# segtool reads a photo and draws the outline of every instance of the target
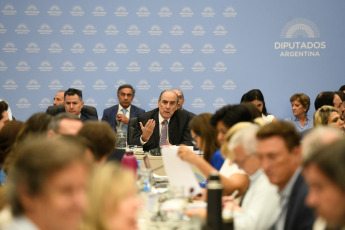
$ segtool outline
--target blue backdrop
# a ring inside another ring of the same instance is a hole
[[[134,104],[148,110],[156,107],[159,93],[164,89],[181,88],[185,95],[185,108],[195,113],[212,112],[226,104],[238,103],[242,95],[250,89],[257,88],[261,89],[265,97],[268,111],[278,118],[291,116],[289,97],[298,92],[303,92],[310,96],[312,103],[318,93],[325,90],[336,90],[344,83],[345,61],[345,1],[299,0],[284,1],[268,0],[263,1],[209,0],[125,0],[109,1],[62,0],[58,1],[30,0],[1,0],[0,5],[0,97],[8,101],[15,117],[20,120],[25,120],[33,113],[45,110],[47,106],[52,104],[55,93],[59,90],[71,87],[82,89],[85,104],[96,106],[100,117],[105,108],[117,103],[116,92],[118,86],[124,83],[132,84],[137,90]],[[313,106],[309,113],[314,114]]]

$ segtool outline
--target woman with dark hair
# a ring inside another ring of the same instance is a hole
[[[295,127],[298,132],[300,132],[313,128],[313,118],[309,117],[308,117],[307,113],[310,107],[310,99],[306,94],[302,93],[297,93],[292,96],[291,95],[290,101],[292,108],[292,112],[294,116],[286,119],[286,120],[291,122]]]
[[[262,93],[259,89],[252,89],[243,95],[241,99],[241,103],[249,102],[257,106],[260,111],[262,115],[262,118],[267,122],[277,121],[276,120],[276,118],[272,115],[268,113],[266,107],[264,97]]]
[[[219,144],[217,140],[217,131],[215,127],[211,125],[210,120],[213,114],[209,113],[203,113],[196,116],[191,120],[189,125],[191,130],[191,134],[196,146],[203,154],[203,158],[215,168],[219,171],[223,164],[224,160],[219,149]]]

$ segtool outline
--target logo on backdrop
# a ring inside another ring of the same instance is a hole
[[[38,53],[40,52],[40,48],[38,47],[37,43],[32,42],[28,44],[28,45],[25,49],[27,53]]]
[[[109,72],[115,72],[119,70],[119,68],[116,62],[112,61],[108,62],[105,68],[106,71]]]
[[[191,84],[193,83],[189,80],[184,80],[180,86],[181,89],[184,90],[192,90],[194,87],[195,86]]]
[[[215,86],[211,80],[205,80],[201,86],[202,89],[205,90],[212,90],[216,87]]]
[[[144,7],[140,7],[136,13],[137,16],[140,17],[149,17],[151,13],[149,12],[148,8],[143,6]]]
[[[191,68],[193,72],[204,72],[206,69],[203,64],[202,62],[195,62],[193,66]]]
[[[108,35],[117,35],[119,32],[116,26],[114,25],[108,25],[106,29],[105,30],[105,34]]]
[[[85,100],[85,104],[91,106],[97,107],[97,104],[94,98],[88,98]]]
[[[151,36],[160,36],[163,32],[158,25],[153,25],[148,32]]]
[[[88,25],[87,24],[83,30],[82,30],[85,36],[86,35],[94,35],[98,32],[97,31],[96,29],[93,25],[89,24]]]
[[[61,34],[66,35],[72,35],[76,32],[75,31],[72,26],[73,25],[67,24],[65,24],[60,31]]]
[[[127,29],[126,33],[130,36],[136,36],[140,35],[141,31],[139,30],[138,26],[134,25],[132,25]]]
[[[51,53],[61,53],[63,49],[61,47],[59,43],[55,42],[53,43],[52,43],[48,49],[48,52]]]
[[[163,68],[161,66],[159,62],[155,61],[156,62],[152,62],[150,66],[148,68],[150,72],[161,72]]]
[[[29,5],[25,11],[25,14],[28,16],[35,16],[39,15],[40,12],[39,12],[38,8],[34,5]]]
[[[157,108],[158,104],[158,98],[152,98],[150,102],[149,103],[149,108],[153,109],[156,108]]]
[[[49,98],[43,98],[39,104],[39,107],[43,109],[44,108],[46,108],[52,105],[52,104]]]
[[[173,36],[179,36],[184,34],[184,32],[181,26],[180,25],[176,25],[171,29],[170,34]]]
[[[85,12],[83,11],[82,7],[77,5],[78,6],[74,6],[70,12],[71,15],[74,16],[83,16]]]
[[[106,53],[107,51],[107,50],[104,45],[103,43],[97,43],[93,49],[92,51],[95,53]]]
[[[99,6],[95,7],[95,8],[93,12],[92,11],[93,16],[105,16],[107,13],[102,6]]]
[[[29,33],[30,31],[30,29],[26,26],[28,25],[21,23],[23,24],[20,24],[16,27],[15,32],[19,35],[25,35]]]
[[[158,86],[159,89],[163,91],[164,90],[168,90],[172,88],[172,84],[167,80],[162,80]]]
[[[16,15],[17,12],[13,6],[14,5],[7,4],[7,6],[6,4],[2,10],[2,13],[5,15]]]
[[[215,12],[214,12],[213,8],[209,7],[206,7],[201,14],[203,18],[204,17],[210,18],[215,16]]]
[[[171,49],[169,44],[165,43],[161,44],[159,49],[158,50],[159,53],[162,54],[170,54],[172,51],[172,49]]]
[[[224,54],[232,54],[237,53],[237,50],[233,44],[229,43],[227,44],[226,44],[224,48],[222,50]]]
[[[70,50],[72,53],[84,53],[85,51],[85,50],[82,45],[83,44],[77,43],[75,43]]]
[[[136,85],[136,88],[140,90],[148,90],[152,87],[148,84],[147,80],[143,80],[139,81],[138,85]]]
[[[132,102],[132,104],[138,107],[142,107],[140,106],[142,105],[137,98],[134,98]]]
[[[228,104],[226,102],[224,99],[225,98],[217,98],[214,102],[213,104],[214,108],[220,108]]]
[[[283,28],[280,36],[282,41],[276,41],[274,44],[274,49],[279,51],[279,57],[316,57],[320,56],[320,52],[326,48],[326,42],[320,40],[320,33],[318,27],[311,20],[304,18],[295,18],[287,23]]]
[[[0,34],[4,34],[8,31],[7,30],[4,25],[0,23]]]
[[[20,61],[17,66],[16,69],[18,71],[23,72],[30,71],[31,69],[31,68],[26,61]]]
[[[7,90],[15,90],[19,87],[18,86],[14,80],[10,79],[8,80],[7,80],[3,86],[4,89]]]
[[[85,86],[81,80],[80,79],[76,79],[75,82],[74,80],[70,87],[73,88],[80,89],[78,90],[82,90],[86,87]]]
[[[201,25],[198,25],[194,27],[192,31],[192,34],[196,36],[201,36],[205,35],[206,32]]]
[[[181,72],[185,69],[184,68],[181,62],[175,61],[177,62],[174,62],[170,68],[171,72]]]
[[[7,71],[8,67],[6,65],[3,61],[0,61],[0,71]]]
[[[118,7],[114,13],[116,16],[120,17],[124,17],[128,16],[128,12],[126,8],[123,6],[119,6],[121,7]]]
[[[34,80],[30,80],[26,86],[27,89],[30,90],[39,90],[41,86],[39,85],[38,81],[33,79]]]
[[[190,7],[184,7],[180,13],[180,16],[183,17],[193,17],[194,13],[192,11]]]
[[[190,44],[186,43],[184,44],[183,44],[179,51],[181,52],[179,53],[186,54],[190,54],[194,52],[194,50]]]
[[[152,51],[151,50],[146,43],[141,43],[136,50],[138,54],[148,54]]]
[[[106,106],[106,108],[108,108],[112,106],[117,104],[117,100],[114,98],[109,98],[105,104]]]
[[[223,87],[224,90],[233,90],[237,88],[235,87],[237,87],[233,81],[234,80],[229,80],[225,81],[225,82],[222,87]]]
[[[237,13],[234,9],[233,7],[227,7],[223,13],[223,16],[226,17],[236,17]]]
[[[62,90],[63,86],[59,80],[55,79],[53,80],[52,80],[50,84],[48,86],[49,89],[52,90]]]
[[[118,80],[116,84],[114,86],[115,89],[117,89],[122,85],[126,84],[126,81],[122,79],[120,80]]]
[[[18,51],[16,50],[18,50],[13,42],[7,42],[5,45],[4,49],[3,47],[2,49],[4,53],[14,53]]]
[[[203,100],[201,99],[203,98],[195,98],[193,102],[192,103],[192,107],[195,108],[204,108],[205,106],[205,104]]]
[[[126,70],[127,68],[127,71],[132,72],[138,72],[142,69],[141,68],[137,62],[133,61],[127,66]]]
[[[94,62],[93,61],[89,61],[87,62],[86,62],[83,68],[83,70],[87,72],[96,71],[98,69]]]
[[[38,67],[39,71],[52,71],[53,69],[53,68],[50,63],[49,61],[44,61],[40,63],[42,64]]]
[[[225,72],[227,69],[226,64],[225,66],[224,62],[217,62],[213,68],[214,72]]]
[[[51,6],[47,13],[51,16],[61,16],[62,12],[59,7],[60,6],[54,5],[52,6]]]
[[[22,109],[26,109],[31,107],[31,105],[27,98],[20,98],[16,104],[17,108]]]
[[[168,7],[162,7],[160,11],[159,13],[158,11],[158,15],[161,17],[171,17],[172,15],[172,13]]]
[[[202,47],[201,52],[205,54],[212,54],[216,51],[215,50],[212,45],[213,44],[208,43],[206,44]]]
[[[94,83],[93,88],[96,90],[104,90],[108,87],[107,86],[104,81],[100,79],[101,80],[98,80]]]
[[[63,64],[63,66],[59,68],[63,71],[70,72],[75,70],[75,65],[74,67],[71,61],[65,61]]]
[[[39,34],[44,35],[50,35],[53,31],[48,24],[42,24],[38,30],[37,31]]]
[[[128,50],[127,46],[123,43],[119,43],[114,50],[116,53],[120,54],[124,54],[128,53]]]
[[[214,35],[217,36],[225,36],[227,33],[227,31],[223,25],[218,25],[213,32]]]

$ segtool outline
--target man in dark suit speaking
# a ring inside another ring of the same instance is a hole
[[[65,111],[68,113],[78,116],[82,122],[85,122],[89,120],[98,120],[98,118],[96,117],[91,116],[85,113],[82,113],[81,110],[84,104],[82,97],[82,91],[74,88],[70,88],[64,93],[65,105]]]
[[[143,150],[146,151],[159,148],[165,145],[178,145],[180,144],[191,145],[191,137],[189,125],[190,116],[185,110],[177,110],[178,98],[177,94],[170,90],[165,90],[160,95],[158,102],[158,108],[145,113],[138,116],[138,122],[134,133],[133,144],[143,146]]]
[[[121,130],[127,132],[127,126],[130,119],[134,118],[146,111],[142,109],[131,104],[133,100],[135,95],[135,91],[133,87],[128,84],[124,84],[119,87],[117,91],[117,95],[119,104],[112,106],[108,108],[103,111],[102,121],[107,121],[116,133],[117,130]]]
[[[305,205],[305,199],[308,193],[308,186],[302,174],[301,159],[302,161],[299,135],[292,124],[285,122],[280,121],[270,123],[260,128],[257,134],[258,143],[257,146],[257,153],[261,162],[261,166],[272,184],[278,185],[280,200],[280,210],[278,210],[277,216],[278,216],[272,229],[277,230],[307,230],[312,228],[315,217],[313,210]]]

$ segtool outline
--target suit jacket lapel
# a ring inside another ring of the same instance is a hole
[[[116,132],[117,117],[116,119],[116,117],[118,110],[118,105],[115,105],[115,107],[113,107],[112,112],[111,110],[110,117],[111,125]]]

